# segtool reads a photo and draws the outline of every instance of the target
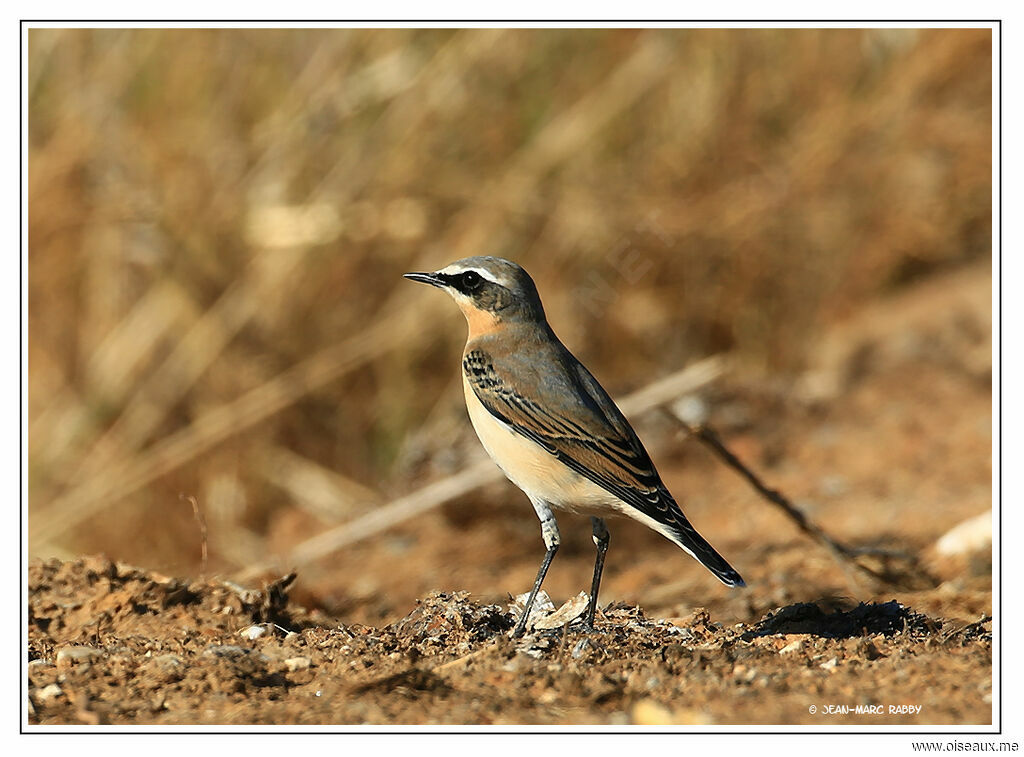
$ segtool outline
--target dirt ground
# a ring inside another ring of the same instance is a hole
[[[889,583],[844,568],[701,447],[655,419],[638,426],[666,480],[698,527],[743,574],[749,588],[729,591],[673,546],[637,525],[614,523],[596,633],[583,632],[576,621],[510,639],[510,595],[528,589],[542,553],[539,530],[526,501],[508,484],[494,486],[358,544],[285,582],[288,565],[262,583],[240,587],[223,578],[173,578],[101,557],[31,562],[28,579],[29,724],[569,724],[654,725],[803,724],[815,726],[982,724],[992,723],[992,569],[989,545],[964,543],[957,554],[943,554],[935,545],[951,528],[991,508],[991,277],[986,267],[934,277],[856,315],[830,334],[804,378],[783,388],[740,368],[705,397],[711,420],[733,450],[830,533],[848,544],[905,553],[888,563]],[[565,542],[544,585],[558,607],[589,584],[592,548],[584,519],[560,517]],[[309,523],[276,523],[279,533],[306,533]]]

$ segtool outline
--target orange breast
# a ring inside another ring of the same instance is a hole
[[[469,325],[469,330],[468,339],[472,340],[480,336],[495,332],[499,328],[500,322],[493,314],[475,307],[469,303],[464,303],[460,302],[459,305]]]

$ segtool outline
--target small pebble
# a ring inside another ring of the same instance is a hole
[[[183,666],[183,660],[178,656],[174,654],[164,654],[151,658],[151,664],[166,670],[174,670]]]
[[[311,659],[307,657],[302,656],[285,659],[284,663],[287,669],[291,672],[308,669],[312,663]]]
[[[240,635],[250,640],[254,640],[265,634],[267,630],[265,626],[259,625],[252,625],[239,632]]]
[[[102,651],[86,646],[70,646],[62,649],[57,653],[56,660],[57,667],[62,670],[78,663],[84,663],[89,662],[102,655]]]
[[[53,683],[46,686],[39,690],[35,698],[42,704],[61,696],[63,696],[63,691],[57,684]]]
[[[164,683],[169,683],[181,680],[185,676],[186,670],[185,664],[181,658],[173,654],[164,654],[151,658],[145,665],[146,669],[151,672],[154,679],[162,681]]]

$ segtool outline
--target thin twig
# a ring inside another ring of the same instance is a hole
[[[884,550],[850,547],[831,536],[820,526],[812,521],[783,494],[767,485],[725,445],[715,430],[706,423],[691,424],[682,419],[677,413],[665,409],[666,414],[686,431],[710,448],[730,467],[737,471],[763,497],[778,507],[805,533],[824,546],[839,564],[852,582],[856,583],[856,578],[848,571],[851,567],[869,575],[874,579],[886,583],[893,583],[892,577],[885,575],[855,560],[857,556],[870,554],[885,557],[894,557],[914,561],[914,557],[906,553]]]
[[[206,521],[201,511],[196,497],[192,495],[179,494],[179,498],[184,499],[190,502],[192,506],[194,517],[199,527],[201,540],[201,560],[200,579],[204,579],[206,574],[208,559],[208,533]]]

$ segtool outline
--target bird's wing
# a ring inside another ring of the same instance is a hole
[[[667,528],[673,539],[728,585],[743,585],[742,578],[692,526],[662,482],[648,454],[631,426],[596,379],[567,350],[552,360],[533,360],[529,365],[498,361],[487,350],[473,349],[464,356],[463,368],[473,391],[489,413],[521,435],[532,440],[573,470]],[[525,382],[530,382],[528,391],[517,390],[509,378],[514,375],[516,385],[526,388]]]
[[[516,389],[507,377],[510,372],[485,351],[477,349],[466,354],[463,365],[471,387],[487,411],[525,437],[531,439],[572,469],[618,497],[660,520],[668,515],[667,495],[651,460],[630,426],[592,378],[587,383],[581,374],[570,369],[532,381],[527,393]],[[516,384],[522,386],[525,372],[518,372]],[[593,386],[600,392],[595,398]]]

